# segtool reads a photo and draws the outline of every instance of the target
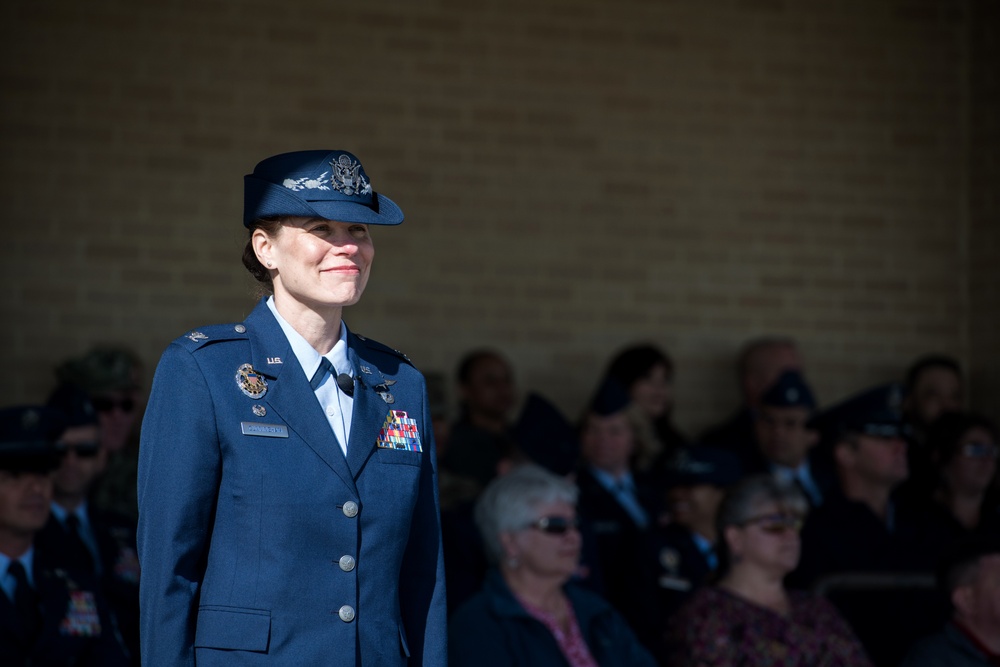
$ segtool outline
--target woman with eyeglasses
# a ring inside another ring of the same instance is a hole
[[[786,589],[782,580],[798,564],[800,549],[799,531],[808,506],[800,491],[781,484],[769,475],[750,476],[729,491],[720,508],[717,521],[720,538],[720,576],[715,586],[702,587],[670,620],[666,634],[670,667],[775,667],[863,667],[871,664],[850,628],[830,603],[815,595]]]
[[[476,504],[475,517],[489,557],[496,567],[488,576],[482,591],[457,610],[449,624],[449,659],[451,667],[545,667],[565,665],[570,667],[653,666],[656,662],[640,644],[622,617],[603,599],[571,582],[579,562],[581,543],[575,508],[578,492],[572,484],[534,465],[525,464],[489,484]]]
[[[997,428],[990,420],[979,414],[964,412],[943,414],[927,431],[927,443],[934,469],[937,473],[936,485],[930,499],[930,511],[951,543],[978,535],[1000,535],[1000,489],[996,487],[999,450]]]

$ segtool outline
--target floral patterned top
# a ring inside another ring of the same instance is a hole
[[[822,598],[802,592],[789,592],[791,609],[788,617],[764,608],[717,587],[703,587],[671,617],[666,634],[670,655],[667,664],[672,667],[871,667],[871,663],[852,631],[830,602]]]

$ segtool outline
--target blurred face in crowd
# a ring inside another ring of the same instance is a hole
[[[120,451],[126,446],[137,422],[139,411],[139,390],[116,390],[101,393],[91,397],[91,401],[97,411],[100,434],[100,442],[107,452],[112,453]]]
[[[760,347],[752,351],[747,358],[743,376],[741,382],[746,404],[751,407],[757,407],[764,392],[787,370],[802,371],[802,359],[796,346],[788,343],[772,343]]]
[[[64,453],[60,466],[53,475],[54,492],[58,503],[61,497],[85,497],[95,481],[104,469],[109,452],[100,446],[99,427],[95,424],[71,427],[65,430],[56,447]]]
[[[506,558],[517,560],[517,566],[538,576],[550,577],[563,581],[568,580],[577,569],[581,547],[581,537],[576,525],[576,511],[572,504],[560,501],[538,505],[535,509],[535,519],[530,526],[518,531],[500,534]]]
[[[667,499],[671,521],[688,529],[697,530],[706,526],[713,526],[718,509],[725,494],[723,489],[711,484],[674,485],[668,492]],[[703,537],[712,538],[713,535],[703,535]]]
[[[818,441],[818,433],[805,427],[812,413],[805,407],[783,407],[763,406],[759,409],[755,425],[756,438],[763,456],[770,462],[789,467],[796,468],[804,462],[808,452]]]
[[[906,410],[913,420],[922,425],[932,424],[942,413],[960,411],[963,406],[961,379],[951,368],[940,366],[931,366],[921,372],[912,389],[912,394],[906,398]]]
[[[906,480],[909,474],[907,455],[907,445],[903,437],[882,437],[862,434],[857,436],[850,442],[841,443],[837,448],[838,463],[852,471],[858,479],[871,485],[891,488]]]
[[[987,429],[980,427],[975,427],[968,430],[959,441],[956,455],[942,468],[942,475],[951,492],[974,494],[983,493],[988,489],[996,474],[997,468],[998,444]]]
[[[581,452],[584,459],[592,466],[615,475],[622,474],[629,469],[630,460],[635,448],[635,435],[630,421],[625,410],[609,415],[599,415],[591,412],[586,416],[581,436]]]
[[[960,621],[972,630],[984,640],[989,639],[995,645],[1000,643],[1000,554],[990,554],[980,558],[973,578],[967,583],[958,587],[953,591],[952,598]]]
[[[803,518],[772,501],[765,501],[756,504],[748,519],[741,526],[730,526],[726,528],[725,538],[732,557],[733,567],[744,566],[782,576],[795,569],[798,564],[801,546],[799,532]]]
[[[0,545],[6,538],[13,537],[21,539],[30,537],[44,526],[48,518],[52,496],[52,474],[25,471],[17,472],[0,470]],[[21,554],[7,554],[15,557]]]
[[[480,415],[492,421],[507,421],[515,402],[515,389],[512,371],[506,361],[496,356],[488,355],[478,359],[470,370],[467,380],[460,388],[462,402],[472,416]]]
[[[662,364],[656,364],[650,369],[649,373],[633,382],[629,389],[631,402],[639,407],[647,415],[652,419],[658,419],[669,413],[673,407],[674,399],[673,378],[667,367]]]

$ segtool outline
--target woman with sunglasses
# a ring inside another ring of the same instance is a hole
[[[666,635],[671,667],[768,667],[780,665],[784,667],[863,667],[871,664],[850,628],[828,601],[808,593],[786,590],[782,580],[798,563],[800,548],[799,532],[808,504],[798,490],[781,484],[769,475],[750,476],[729,491],[720,508],[717,521],[720,539],[720,576],[716,585],[702,588],[670,619]]]
[[[572,484],[534,465],[526,464],[491,482],[476,504],[475,517],[489,557],[496,567],[488,576],[482,591],[457,610],[450,621],[449,657],[451,667],[568,667],[652,666],[656,662],[639,643],[622,617],[606,601],[570,582],[579,565],[581,541],[575,509],[577,490]]]

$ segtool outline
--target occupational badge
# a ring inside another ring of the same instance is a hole
[[[250,364],[243,364],[238,369],[235,378],[237,384],[241,391],[247,396],[253,399],[260,399],[266,394],[267,388],[267,383],[263,376],[253,369]]]
[[[197,342],[208,339],[207,335],[199,331],[193,331],[184,336],[193,342]]]
[[[415,420],[408,417],[407,412],[398,410],[390,410],[380,431],[376,445],[381,448],[418,452],[422,452],[421,440]]]

